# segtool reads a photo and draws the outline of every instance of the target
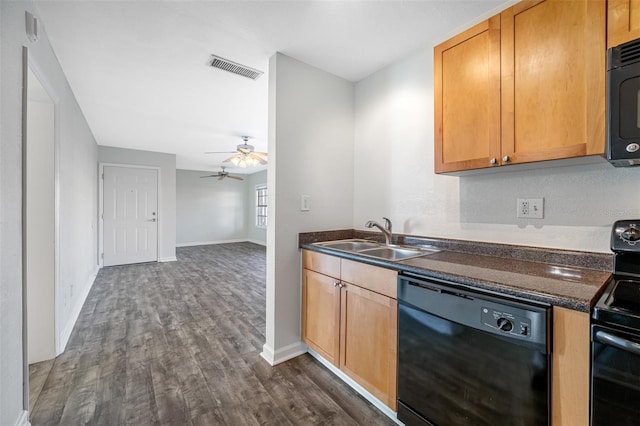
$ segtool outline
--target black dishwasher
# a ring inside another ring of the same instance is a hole
[[[550,306],[542,304],[536,305],[478,292],[447,282],[404,274],[398,277],[398,418],[408,426],[415,425],[455,426],[506,425],[515,426],[548,425],[550,421],[550,346],[549,342]]]

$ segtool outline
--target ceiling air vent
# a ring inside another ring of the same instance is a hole
[[[218,56],[212,54],[211,66],[213,67],[255,80],[259,78],[263,73],[263,72],[228,60]]]

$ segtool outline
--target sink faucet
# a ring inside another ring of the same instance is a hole
[[[371,228],[375,227],[379,229],[383,233],[385,237],[385,241],[386,245],[392,245],[392,225],[391,221],[387,218],[383,217],[384,223],[385,221],[384,227],[378,223],[374,221],[370,220],[365,223],[365,228]]]

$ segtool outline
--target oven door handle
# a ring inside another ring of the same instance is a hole
[[[617,348],[640,356],[640,344],[611,334],[603,331],[597,331],[595,334],[595,339],[600,343],[607,345],[612,346]]]

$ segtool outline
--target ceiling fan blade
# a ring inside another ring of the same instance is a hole
[[[240,181],[245,180],[241,177],[239,176],[235,176],[230,175],[226,176],[231,179],[239,180]]]
[[[268,162],[262,158],[258,156],[253,157],[262,165],[264,165],[268,164]]]
[[[230,157],[224,160],[223,163],[229,162],[235,157],[233,156],[231,157]]]
[[[268,156],[268,153],[266,152],[255,152],[255,151],[252,153],[260,156]]]
[[[219,174],[215,174],[213,175],[202,176],[199,178],[203,178],[216,177],[220,176]]]
[[[238,152],[236,151],[231,151],[227,152],[205,152],[205,154],[230,154],[230,153],[232,154]]]

